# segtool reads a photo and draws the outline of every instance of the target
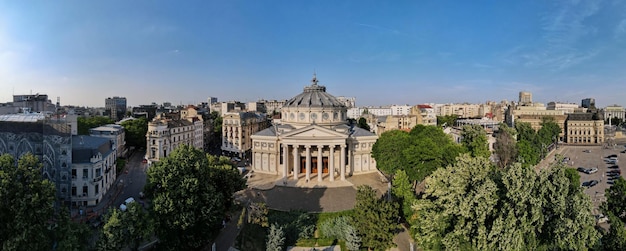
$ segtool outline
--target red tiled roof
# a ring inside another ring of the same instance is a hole
[[[429,105],[418,105],[418,108],[433,108]]]

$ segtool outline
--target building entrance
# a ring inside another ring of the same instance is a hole
[[[322,172],[325,173],[329,173],[329,168],[328,157],[322,157]],[[311,158],[311,173],[316,174],[317,172],[317,164],[318,160],[315,156],[315,158]],[[301,157],[300,164],[300,173],[306,173],[306,157]]]

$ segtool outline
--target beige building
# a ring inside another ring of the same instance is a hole
[[[318,181],[339,179],[344,180],[348,175],[372,172],[377,172],[376,163],[371,154],[371,150],[378,137],[371,132],[347,124],[347,109],[345,105],[330,94],[326,92],[326,87],[319,85],[314,75],[311,85],[305,87],[302,93],[287,101],[281,110],[282,116],[281,123],[275,125],[257,133],[252,136],[252,169],[256,172],[280,175],[283,179],[291,178],[295,180],[303,177],[308,181],[315,177]]]
[[[224,155],[234,155],[243,158],[250,149],[251,151],[252,141],[251,136],[256,133],[269,127],[270,126],[270,122],[266,116],[262,114],[251,112],[239,112],[237,113],[227,113],[222,116],[222,144],[221,149]]]
[[[594,113],[574,113],[568,115],[566,123],[566,129],[567,135],[566,142],[569,144],[601,144],[605,142],[604,127],[604,123],[603,119]]]
[[[547,106],[547,110],[558,110],[562,111],[566,114],[577,112],[585,112],[586,108],[579,107],[577,104],[570,103],[550,102],[549,102]]]
[[[421,124],[422,119],[421,115],[389,115],[391,116],[380,117],[378,118],[377,129],[375,130],[377,135],[379,136],[383,133],[387,131],[395,130],[399,130],[410,131],[414,127],[419,124]]]
[[[428,125],[437,125],[437,116],[434,108],[429,105],[423,104],[425,105],[417,105],[412,108],[417,110],[416,111],[412,111],[411,114],[419,115],[421,118],[421,124]]]
[[[604,118],[607,119],[616,118],[620,119],[624,121],[626,113],[626,110],[622,106],[615,104],[614,105],[608,106],[603,109]]]
[[[202,150],[204,146],[204,138],[203,129],[204,125],[202,117],[197,113],[197,107],[190,106],[185,109],[181,110],[177,113],[162,113],[157,115],[153,120],[148,123],[148,129],[146,137],[147,143],[146,159],[151,163],[157,161],[166,156],[180,145],[183,144]]]
[[[456,115],[460,118],[480,118],[484,116],[484,114],[481,114],[481,104],[474,104],[465,103],[461,104],[447,104],[439,105],[436,112],[438,116],[445,116]]]

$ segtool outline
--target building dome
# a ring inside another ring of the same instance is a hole
[[[292,124],[298,124],[302,125],[314,123],[319,124],[335,124],[344,123],[347,118],[347,107],[334,96],[326,92],[326,86],[318,85],[318,81],[315,75],[311,81],[311,85],[304,87],[304,91],[298,95],[288,100],[282,108],[282,121]]]
[[[299,107],[303,108],[312,107],[340,107],[345,106],[339,100],[330,94],[326,92],[326,87],[319,85],[315,75],[311,81],[311,85],[304,87],[304,91],[300,94],[287,101],[283,107]]]

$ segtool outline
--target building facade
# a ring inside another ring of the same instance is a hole
[[[224,155],[237,156],[241,158],[248,157],[248,154],[252,147],[252,141],[251,136],[256,133],[269,127],[270,125],[270,121],[265,114],[250,112],[240,112],[238,113],[227,113],[222,116],[222,144],[221,149]]]
[[[148,129],[146,137],[147,143],[146,158],[149,163],[158,161],[162,158],[166,157],[181,144],[188,145],[200,150],[204,149],[204,126],[203,119],[198,113],[196,107],[190,106],[185,109],[181,110],[177,113],[164,113],[160,114],[148,123]]]
[[[410,113],[413,114],[420,115],[421,117],[422,124],[427,125],[437,125],[437,117],[435,109],[432,106],[424,104],[422,105],[418,105],[412,108],[417,109],[420,113],[416,112],[418,111]]]
[[[602,144],[605,142],[604,127],[604,120],[596,114],[592,113],[574,113],[567,116],[566,127],[566,142],[569,144],[576,144],[589,145]]]
[[[615,104],[614,105],[608,106],[603,109],[604,118],[608,120],[609,119],[615,118],[619,119],[623,122],[625,120],[626,110],[622,106]]]
[[[584,98],[586,99],[582,99],[581,104],[582,107],[590,109],[593,108],[595,108],[595,98]]]
[[[106,125],[90,129],[89,130],[90,136],[97,137],[105,138],[110,140],[113,144],[114,150],[115,148],[116,157],[122,157],[126,155],[125,129],[121,125],[113,124]]]
[[[53,182],[56,189],[56,196],[59,202],[69,203],[71,199],[69,191],[71,184],[72,148],[72,125],[76,125],[76,117],[74,116],[56,118],[52,117],[47,117],[39,113],[37,114],[24,114],[0,115],[0,154],[9,154],[17,159],[21,156],[27,153],[31,153],[39,158],[43,165],[41,172],[43,177]]]
[[[116,97],[110,97],[106,99],[105,100],[105,110],[114,121],[118,121],[124,118],[127,108],[126,109],[127,103],[126,98],[124,97],[120,97],[114,96]]]
[[[73,136],[72,143],[72,164],[71,175],[72,179],[71,186],[71,202],[72,206],[94,206],[98,204],[111,187],[116,178],[116,150],[111,140],[103,137],[81,136]]]
[[[372,133],[347,123],[347,109],[345,105],[327,92],[325,86],[318,85],[318,81],[314,75],[310,85],[305,87],[302,93],[287,101],[282,110],[281,124],[276,124],[252,136],[252,169],[257,172],[274,174],[286,181],[289,178],[296,180],[303,178],[307,181],[315,180],[320,181],[326,180],[333,181],[337,179],[344,180],[349,175],[362,173],[377,172],[376,163],[371,154],[371,150],[378,137]]]

